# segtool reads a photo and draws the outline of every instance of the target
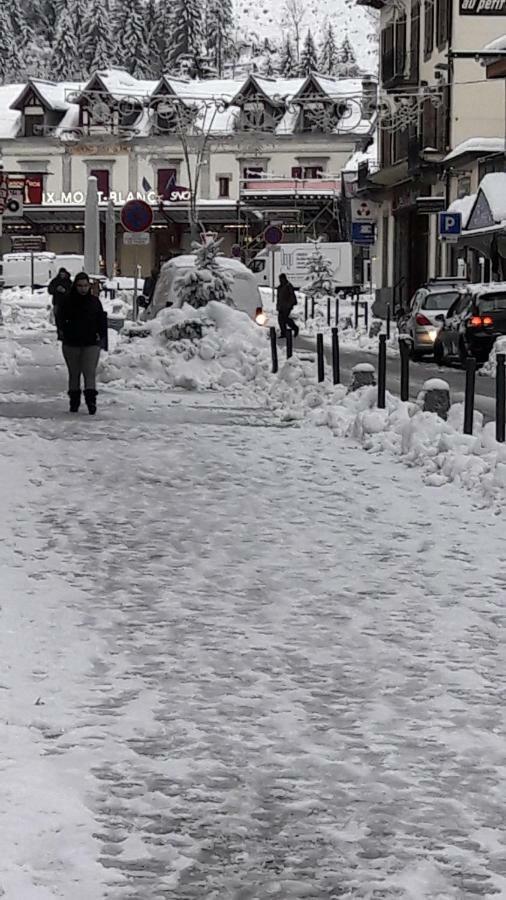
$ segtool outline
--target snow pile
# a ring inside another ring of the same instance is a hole
[[[172,387],[196,390],[231,388],[253,382],[260,378],[263,384],[268,376],[270,359],[265,330],[260,328],[246,314],[233,309],[217,301],[213,301],[203,308],[195,309],[187,305],[180,309],[169,308],[164,310],[151,322],[146,324],[149,336],[131,340],[126,336],[122,336],[113,351],[102,360],[100,377],[103,382],[114,382],[121,387],[149,388]]]
[[[13,332],[49,330],[53,328],[50,317],[52,309],[51,298],[45,289],[39,289],[32,292],[30,288],[19,288],[4,289],[1,294],[1,308],[4,324]]]
[[[497,367],[496,358],[497,360],[497,354],[506,354],[506,337],[498,337],[495,342],[488,359],[481,369],[479,370],[479,374],[485,376],[490,376],[495,378]]]
[[[18,364],[23,363],[28,363],[32,361],[32,354],[29,349],[21,346],[14,340],[0,338],[0,372],[15,375],[19,374]]]
[[[352,349],[362,350],[367,353],[378,353],[378,334],[386,331],[386,322],[372,318],[369,306],[368,328],[366,329],[364,322],[363,307],[360,305],[359,316],[359,326],[357,330],[354,326],[355,316],[354,304],[349,300],[340,300],[339,309],[339,338],[340,346]],[[315,316],[304,322],[304,300],[299,308],[298,320],[302,333],[311,337],[321,332],[330,339],[331,330],[335,323],[335,299],[331,298],[331,325],[327,326],[327,301],[320,301],[315,308]],[[391,338],[387,343],[387,356],[397,356],[399,352],[398,339],[399,335],[396,322],[391,320]],[[376,333],[374,337],[370,337],[371,326]],[[312,308],[309,304],[309,313]]]

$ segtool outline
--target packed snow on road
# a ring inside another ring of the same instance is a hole
[[[477,415],[474,436],[461,436],[462,407],[452,408],[448,422],[387,394],[387,410],[377,410],[374,387],[347,394],[347,386],[317,385],[314,358],[302,351],[272,376],[267,334],[244,315],[213,303],[201,310],[167,310],[144,329],[144,337],[119,336],[101,360],[98,417],[67,414],[65,371],[45,302],[5,314],[0,347],[1,544],[0,731],[2,773],[0,895],[7,900],[156,900],[233,900],[364,898],[506,898],[505,840],[504,681],[506,672],[503,551],[506,456]]]

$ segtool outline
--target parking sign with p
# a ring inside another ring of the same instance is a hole
[[[456,242],[461,234],[462,228],[462,220],[461,213],[445,212],[441,212],[439,215],[439,238],[444,241]]]

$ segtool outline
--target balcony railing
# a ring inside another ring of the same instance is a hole
[[[322,178],[300,179],[286,178],[281,177],[265,177],[250,179],[242,179],[240,185],[241,193],[245,194],[282,193],[313,193],[332,194],[341,191],[341,183],[340,179],[332,178]]]

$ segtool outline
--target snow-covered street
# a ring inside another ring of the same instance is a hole
[[[504,526],[501,515],[476,507],[473,496],[455,484],[433,489],[423,484],[419,471],[306,423],[282,424],[270,411],[218,392],[144,391],[102,387],[97,419],[67,414],[64,373],[53,339],[38,335],[18,361],[19,375],[1,375],[0,416],[2,466],[0,683],[2,768],[0,895],[5,900],[155,900],[255,900],[299,898],[441,898],[506,897],[505,758]]]

